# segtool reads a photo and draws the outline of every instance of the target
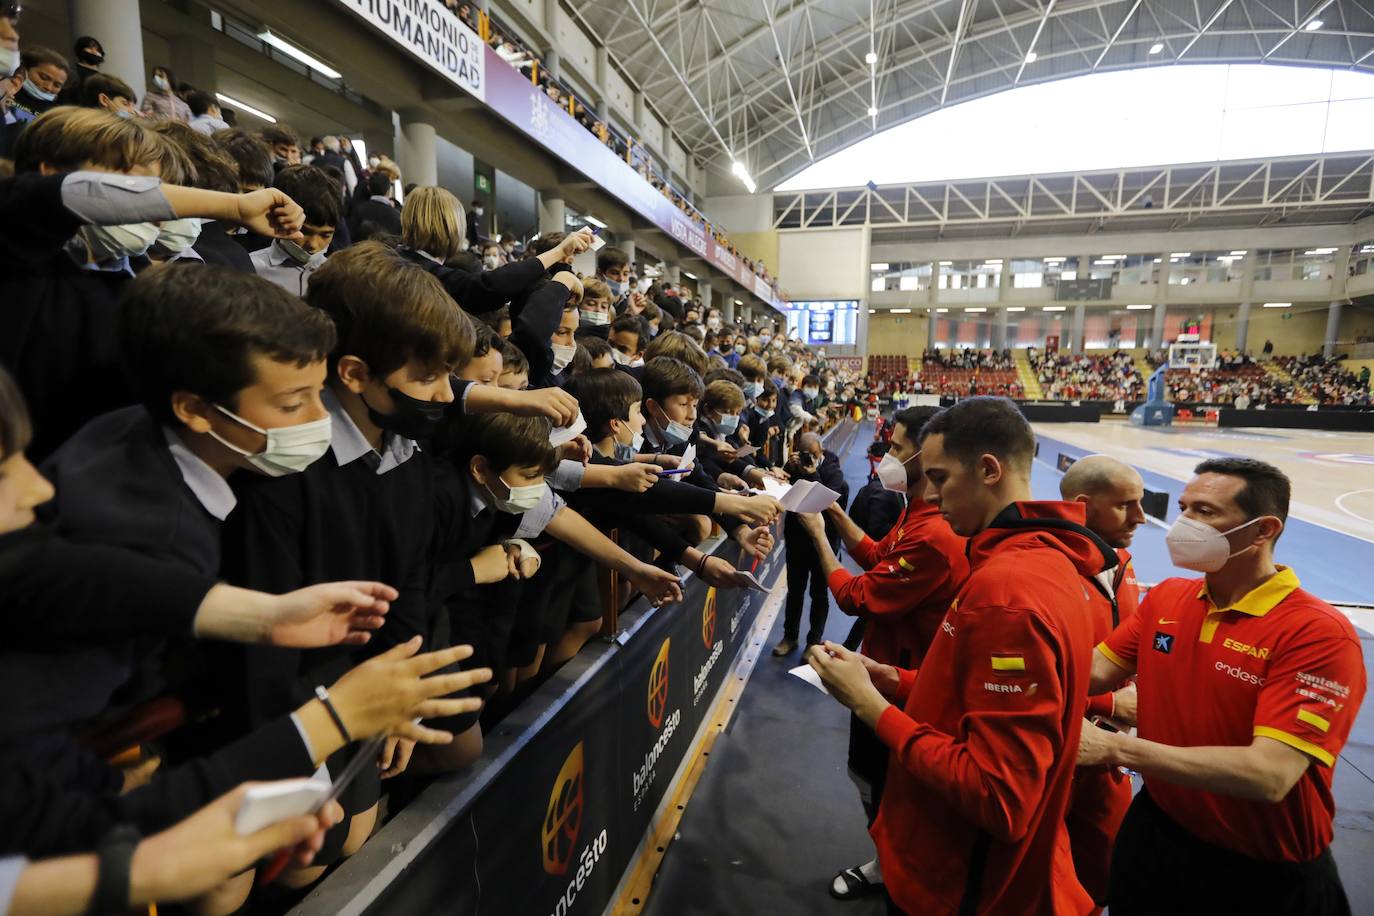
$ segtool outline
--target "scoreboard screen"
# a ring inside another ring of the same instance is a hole
[[[789,337],[798,337],[807,344],[820,346],[833,345],[850,345],[855,342],[859,302],[855,300],[828,300],[824,301],[792,301],[786,310]]]

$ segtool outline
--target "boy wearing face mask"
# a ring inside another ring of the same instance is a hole
[[[341,219],[342,206],[337,186],[324,172],[314,166],[297,165],[284,168],[276,175],[274,186],[297,202],[306,211],[301,240],[276,239],[267,247],[252,253],[251,259],[259,276],[299,296],[304,296],[312,274],[324,264],[330,244]]]
[[[86,81],[95,76],[100,75],[100,68],[105,58],[103,47],[98,40],[90,36],[80,36],[74,44],[73,49],[77,65],[71,72],[57,100],[58,105],[75,104],[82,104],[79,99]]]
[[[0,283],[0,300],[9,304],[7,333],[0,336],[0,360],[23,386],[39,425],[33,453],[40,460],[90,417],[130,402],[116,350],[117,301],[132,276],[118,265],[145,252],[159,234],[156,223],[192,217],[235,220],[258,233],[291,236],[300,227],[301,211],[284,195],[272,189],[245,196],[165,185],[156,177],[168,155],[167,141],[137,122],[90,109],[62,107],[28,125],[16,149],[16,177],[0,183],[0,214],[6,217],[3,239],[11,264]],[[90,266],[115,266],[114,270],[89,270]]]
[[[606,340],[613,314],[610,288],[603,281],[593,278],[582,279],[583,294],[580,306],[580,320],[577,336],[595,336]]]
[[[699,457],[707,474],[713,479],[718,479],[721,474],[732,474],[754,487],[762,487],[766,472],[749,458],[737,458],[734,451],[744,444],[739,432],[745,401],[743,393],[738,385],[724,379],[717,379],[705,387],[696,427]]]
[[[638,379],[642,371],[644,351],[647,335],[644,328],[644,321],[637,316],[622,314],[609,326],[608,340],[611,350],[610,354],[614,365]]]
[[[1091,693],[1102,693],[1137,673],[1136,736],[1084,727],[1078,764],[1127,766],[1146,778],[1118,831],[1113,854],[1109,894],[1114,911],[1156,912],[1183,899],[1200,911],[1213,907],[1284,913],[1350,913],[1330,847],[1333,835],[1332,773],[1365,695],[1366,673],[1359,638],[1346,616],[1302,589],[1296,572],[1274,563],[1274,549],[1289,514],[1290,480],[1277,468],[1251,458],[1205,460],[1180,495],[1181,514],[1165,538],[1174,565],[1206,574],[1201,578],[1170,578],[1150,591],[1134,617],[1126,621],[1093,653]],[[1219,866],[1229,875],[1225,890],[1212,881]]]
[[[616,314],[622,313],[626,310],[632,290],[630,283],[631,267],[627,251],[613,246],[605,246],[597,253],[596,270],[598,278],[605,282],[611,294],[613,307]]]
[[[225,527],[225,578],[251,587],[304,584],[346,577],[373,577],[399,590],[385,624],[364,652],[371,655],[420,636],[428,649],[443,644],[429,598],[435,495],[433,454],[428,442],[455,398],[450,372],[470,358],[476,338],[472,324],[429,272],[379,243],[364,242],[338,253],[313,275],[306,302],[333,318],[338,338],[329,360],[322,402],[333,425],[329,452],[301,473],[277,479],[240,476],[234,483],[238,506]],[[347,651],[301,653],[275,649],[247,653],[230,693],[245,697],[244,708],[233,711],[249,726],[292,706],[354,663],[358,653]],[[367,767],[341,800],[352,822],[332,831],[316,867],[285,879],[294,887],[309,882],[330,862],[355,851],[372,831],[379,791],[376,767]],[[405,767],[411,745],[390,743],[379,758],[391,775]],[[461,735],[450,748],[455,755],[473,748],[472,722],[446,729]],[[330,772],[347,764],[346,752],[329,761]]]
[[[21,56],[24,81],[13,101],[12,113],[19,122],[31,121],[57,106],[57,97],[68,80],[70,69],[69,64],[63,56],[47,48],[35,46],[24,49]]]

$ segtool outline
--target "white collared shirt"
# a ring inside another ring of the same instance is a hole
[[[307,266],[297,265],[279,245],[275,239],[269,246],[251,253],[250,258],[258,275],[298,296],[304,296],[313,269]]]
[[[173,428],[163,425],[162,431],[184,482],[208,513],[223,522],[236,506],[236,498],[231,487],[223,477],[189,449]]]
[[[320,397],[330,415],[332,423],[332,434],[330,448],[340,468],[371,453],[376,461],[375,473],[381,475],[402,465],[421,449],[415,441],[389,432],[383,433],[383,449],[379,452],[373,448],[331,389],[326,387]]]

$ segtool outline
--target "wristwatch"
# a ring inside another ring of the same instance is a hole
[[[98,875],[91,905],[88,912],[97,916],[119,916],[130,909],[130,888],[132,859],[136,848],[142,838],[137,829],[130,825],[122,824],[110,831],[102,840],[98,849]]]

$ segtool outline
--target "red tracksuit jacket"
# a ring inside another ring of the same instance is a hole
[[[867,618],[862,653],[882,663],[903,667],[919,667],[943,616],[970,571],[966,555],[967,540],[955,534],[934,505],[912,498],[895,525],[879,542],[867,537],[849,553],[866,572],[857,576],[842,568],[833,572],[827,583],[843,613]]]
[[[907,913],[1085,914],[1093,908],[1092,900],[1075,879],[1065,823],[1080,728],[1086,705],[1094,636],[1085,578],[1112,562],[1085,527],[1083,505],[1065,502],[1015,502],[969,542],[970,575],[941,624],[919,672],[903,672],[898,701],[880,717],[876,733],[893,751],[879,813],[871,829],[886,886],[894,901]]]
[[[1082,885],[1099,904],[1106,905],[1112,845],[1132,799],[1131,780],[1117,767],[1096,766],[1076,769],[1067,821],[1076,873]],[[1102,642],[1119,623],[1135,615],[1139,602],[1138,587],[1130,553],[1118,547],[1118,567],[1104,574],[1112,576],[1110,590],[1100,581],[1088,581],[1094,640]],[[1114,709],[1111,692],[1088,698],[1087,716],[1111,716]]]

